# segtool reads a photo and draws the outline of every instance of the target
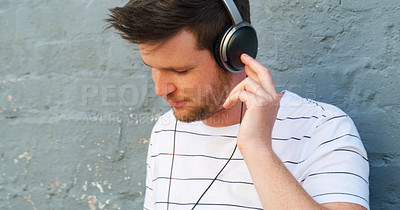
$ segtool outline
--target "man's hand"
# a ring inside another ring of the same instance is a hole
[[[271,135],[273,127],[279,107],[280,100],[283,94],[276,92],[271,75],[268,69],[263,66],[251,57],[245,54],[240,57],[245,66],[245,71],[248,77],[236,86],[231,92],[224,104],[225,109],[233,106],[236,102],[241,101],[245,103],[247,109],[241,124],[238,136],[238,147],[242,153],[247,149],[251,150],[251,147],[261,147],[271,149]]]

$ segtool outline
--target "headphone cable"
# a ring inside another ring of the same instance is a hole
[[[167,205],[167,210],[169,209],[170,200],[170,196],[171,186],[172,176],[174,161],[175,154],[176,138],[176,133],[178,121],[178,119],[176,119],[174,131],[174,135],[173,148],[172,156],[171,167],[170,173],[169,186],[168,190]]]
[[[191,210],[193,210],[199,203],[202,198],[205,194],[210,188],[217,179],[218,177],[222,172],[228,164],[232,158],[237,148],[237,143],[236,143],[233,151],[231,155],[228,160],[218,173],[215,177],[210,184],[202,194],[195,204]],[[241,106],[240,121],[239,123],[241,124],[242,120],[243,110],[243,102],[241,102]]]
[[[173,146],[172,157],[170,173],[169,183],[167,201],[167,210],[169,210],[170,198],[171,186],[172,178],[172,174],[173,170],[175,153],[176,139],[176,132],[177,128],[178,120],[176,119],[174,131],[174,137]],[[218,177],[222,172],[228,164],[233,157],[233,156],[236,151],[237,147],[237,142],[231,155],[225,164],[218,173],[206,189],[202,194],[194,205],[192,209],[193,210],[199,203],[202,198],[205,194],[210,188],[217,179]],[[243,102],[241,102],[241,109],[239,125],[240,123],[241,125],[243,113]]]

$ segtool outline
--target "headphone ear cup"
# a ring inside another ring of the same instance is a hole
[[[214,57],[217,62],[219,66],[225,70],[229,70],[224,66],[222,59],[221,58],[221,47],[222,47],[221,43],[226,35],[229,31],[232,28],[230,27],[225,27],[222,33],[220,33],[217,37],[215,41],[214,48]]]
[[[254,58],[256,58],[258,50],[258,41],[257,37],[256,32],[253,27],[248,26],[244,26],[237,29],[229,38],[225,39],[226,43],[223,44],[226,45],[226,58],[227,58],[226,62],[230,69],[228,70],[235,72],[239,72],[244,70],[244,65],[241,60],[240,56],[244,53]]]
[[[217,62],[222,68],[231,72],[240,72],[244,70],[244,65],[241,60],[240,57],[244,52],[255,59],[257,54],[258,48],[258,41],[256,32],[254,28],[249,24],[242,22],[241,26],[236,28],[230,27],[226,28],[223,33],[218,36],[215,43],[214,51],[214,55]]]

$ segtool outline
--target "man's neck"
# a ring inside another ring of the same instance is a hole
[[[240,122],[241,108],[241,102],[237,102],[234,106],[229,109],[225,109],[223,108],[213,115],[213,116],[202,121],[204,124],[213,127],[222,127],[234,125],[239,123]],[[244,103],[243,108],[243,117],[246,109],[245,104]]]
[[[221,107],[221,109],[211,117],[204,120],[202,122],[206,125],[213,127],[223,127],[238,124],[240,121],[240,116],[242,111],[241,108],[242,104],[239,100],[234,106],[229,109],[224,109],[226,108]],[[244,71],[243,72],[237,73],[232,73],[232,79],[231,90],[242,81],[246,78],[246,75]],[[243,117],[245,112],[246,108],[245,104],[243,104]]]

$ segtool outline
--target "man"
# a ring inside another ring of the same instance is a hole
[[[122,33],[122,37],[139,46],[143,62],[151,68],[156,93],[168,101],[172,109],[160,118],[153,129],[148,153],[145,209],[362,209],[369,208],[368,193],[368,162],[365,151],[353,122],[345,113],[333,106],[304,99],[288,91],[276,92],[269,70],[248,55],[243,54],[239,57],[245,66],[245,72],[233,73],[223,70],[217,63],[213,54],[215,40],[224,29],[231,24],[230,18],[221,1],[213,0],[172,0],[168,1],[146,0],[132,0],[122,8],[114,8],[109,22]],[[250,22],[249,1],[241,0],[235,2],[244,20]]]

